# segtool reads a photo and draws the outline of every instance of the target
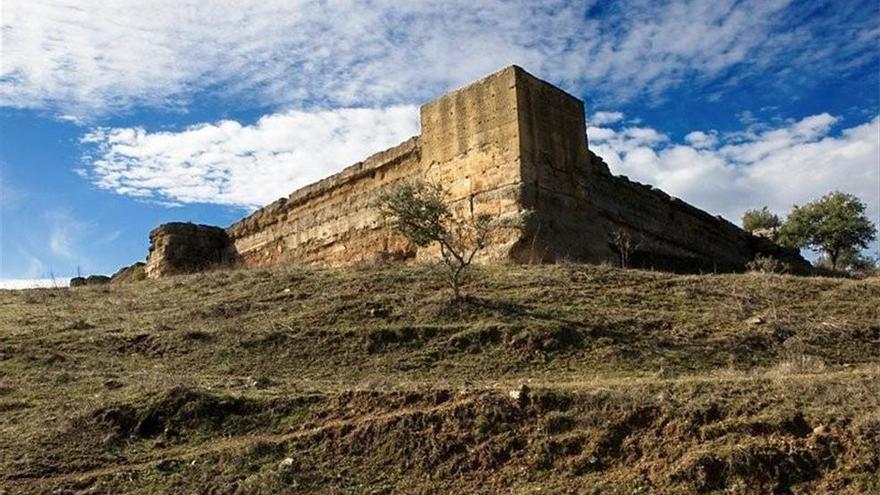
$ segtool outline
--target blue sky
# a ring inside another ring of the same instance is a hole
[[[227,226],[250,210],[418,133],[418,104],[514,63],[584,99],[588,110],[590,148],[605,158],[615,172],[660,187],[704,209],[736,221],[746,208],[767,205],[780,213],[835,189],[857,194],[868,203],[871,219],[880,224],[880,5],[875,1],[649,1],[591,2],[500,0],[449,0],[442,2],[248,0],[210,3],[185,0],[106,1],[7,0],[2,3],[2,57],[0,83],[0,280],[111,272],[146,256],[150,229],[173,219]]]

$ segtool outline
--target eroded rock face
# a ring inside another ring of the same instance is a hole
[[[169,223],[159,226],[150,233],[150,250],[144,270],[148,278],[156,278],[164,276],[201,271],[229,264],[233,261],[230,246],[230,240],[225,230],[219,227],[189,223]]]

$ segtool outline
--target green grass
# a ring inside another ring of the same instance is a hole
[[[235,270],[110,286],[0,292],[0,474],[0,493],[42,493],[54,490],[96,493],[531,493],[664,493],[721,492],[868,493],[880,491],[880,379],[880,279],[854,280],[746,274],[685,276],[577,265],[482,267],[471,279],[464,304],[450,305],[441,274],[423,266],[350,269]],[[523,383],[531,389],[524,400],[512,400],[507,393]]]

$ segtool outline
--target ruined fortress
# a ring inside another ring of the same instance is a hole
[[[421,106],[421,134],[272,203],[226,228],[180,223],[162,225],[150,233],[151,246],[145,269],[148,277],[190,272],[228,263],[259,267],[285,263],[330,266],[349,265],[377,259],[428,259],[433,253],[429,250],[418,250],[390,230],[373,203],[379,192],[400,182],[418,178],[443,185],[455,210],[489,214],[500,220],[511,220],[522,228],[500,230],[482,255],[482,262],[548,262],[562,259],[592,263],[618,263],[620,248],[612,236],[623,231],[633,242],[629,265],[679,271],[738,271],[758,254],[779,257],[798,270],[808,266],[799,254],[747,233],[721,217],[713,216],[655,188],[612,175],[603,160],[588,149],[583,102],[514,65]]]

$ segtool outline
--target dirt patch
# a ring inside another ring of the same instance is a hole
[[[376,329],[368,332],[365,337],[366,350],[371,353],[397,348],[408,345],[423,345],[434,338],[440,333],[441,329],[433,326],[419,326],[415,327],[389,328]]]
[[[165,438],[185,440],[189,436],[201,434],[239,434],[264,428],[274,425],[296,407],[311,402],[307,398],[294,401],[265,401],[217,395],[201,390],[182,387],[175,387],[146,401],[143,405],[124,404],[101,409],[75,423],[77,427],[91,427],[110,432],[118,439],[143,439],[161,436]]]
[[[160,357],[186,354],[190,350],[186,343],[179,340],[170,338],[168,334],[137,333],[132,335],[113,336],[109,337],[110,344],[118,354],[139,354],[148,357]]]
[[[772,442],[756,442],[741,445],[732,450],[722,450],[717,453],[700,453],[686,460],[680,470],[672,476],[674,480],[683,482],[699,492],[703,492],[737,486],[761,493],[789,493],[790,488],[794,485],[815,480],[821,477],[824,470],[833,467],[836,452],[835,445],[830,442],[799,443],[791,444]]]
[[[462,351],[473,352],[480,352],[491,346],[495,346],[499,344],[503,341],[504,335],[503,331],[497,326],[487,326],[489,327],[469,328],[455,334],[450,337],[447,342],[448,347]]]
[[[242,302],[227,302],[214,304],[198,310],[193,313],[197,316],[205,318],[210,318],[231,319],[246,314],[252,310],[255,305],[248,301]]]
[[[511,337],[508,343],[510,347],[521,352],[543,354],[569,351],[581,348],[585,337],[581,331],[571,326],[563,325],[555,326],[535,326],[524,329]]]

